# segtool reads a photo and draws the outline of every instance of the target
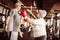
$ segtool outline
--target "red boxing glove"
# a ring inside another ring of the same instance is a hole
[[[27,22],[28,22],[28,19],[27,14],[25,9],[24,8],[21,12],[21,16],[24,17],[24,21]]]
[[[23,16],[23,17],[27,16],[26,10],[24,8],[21,12],[21,16]]]
[[[28,19],[26,15],[24,18],[25,23],[26,22],[28,22]]]
[[[25,22],[28,22],[28,19],[24,19]]]

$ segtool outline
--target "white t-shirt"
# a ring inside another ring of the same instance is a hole
[[[36,37],[34,38],[46,35],[46,24],[44,19],[42,18],[38,19],[34,19],[34,23],[37,25],[33,27],[32,30],[31,36]]]
[[[17,31],[18,32],[20,28],[20,18],[21,18],[17,11],[18,10],[12,9],[10,13],[10,19],[8,25],[8,31]]]

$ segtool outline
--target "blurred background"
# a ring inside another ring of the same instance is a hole
[[[20,0],[19,2],[27,8],[25,9],[30,9],[32,12],[32,14],[28,13],[28,17],[33,18],[35,18],[34,13],[36,12],[34,11],[38,9],[39,11],[40,9],[48,11],[47,12],[47,14],[45,18],[47,25],[46,26],[47,36],[47,40],[60,40],[60,0]],[[3,30],[4,30],[4,28],[6,24],[6,20],[9,15],[10,9],[14,6],[12,4],[18,1],[16,0],[0,0],[0,40],[5,40],[6,39],[7,40],[6,37],[7,39],[6,35]],[[27,25],[24,26],[30,25],[28,23],[24,23]],[[22,25],[24,22],[22,21]],[[24,19],[20,19],[22,20]]]

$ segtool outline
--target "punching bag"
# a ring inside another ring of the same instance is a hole
[[[27,13],[25,9],[22,9],[21,14],[20,15],[25,19],[23,20],[27,22],[28,18],[27,20]]]
[[[26,16],[27,16],[26,10],[24,9],[22,9],[21,14],[21,16],[25,17]]]

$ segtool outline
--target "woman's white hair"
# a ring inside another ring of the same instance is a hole
[[[47,14],[46,10],[39,10],[39,13],[41,13],[41,16],[44,18]]]
[[[16,6],[20,6],[22,5],[18,2],[14,5]]]
[[[19,5],[20,6],[24,4],[19,0],[18,1],[15,5]]]

